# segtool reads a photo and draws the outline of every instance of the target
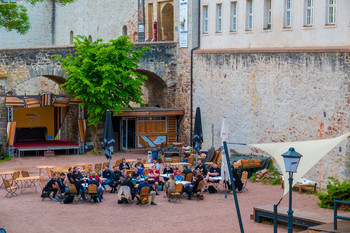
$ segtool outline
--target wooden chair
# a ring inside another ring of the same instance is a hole
[[[104,162],[103,165],[102,170],[104,170],[106,165],[109,165],[109,162]]]
[[[62,174],[62,166],[58,165],[57,165],[53,167],[55,168],[54,169],[55,173],[59,175],[61,172]]]
[[[43,190],[46,185],[46,182],[44,180],[42,176],[40,176],[40,183],[42,187]]]
[[[22,177],[30,177],[30,176],[28,171],[22,170],[21,173],[22,173]]]
[[[178,163],[179,161],[179,157],[172,157],[172,163]]]
[[[17,196],[16,192],[18,188],[17,186],[11,186],[9,181],[5,179],[3,179],[3,183],[7,192],[6,197],[7,198],[12,198],[12,196],[13,196],[17,197],[18,195]]]
[[[58,190],[57,194],[57,198],[59,202],[62,202],[64,199],[65,198],[62,194],[62,189],[61,191],[60,187],[56,181],[55,184]]]
[[[193,173],[189,173],[185,176],[187,177],[183,180],[191,182],[193,177]]]
[[[143,174],[144,176],[148,176],[150,170],[151,169],[148,168],[144,169],[144,173]]]
[[[115,164],[115,166],[118,166],[118,168],[121,162],[122,162],[121,159],[118,159]]]
[[[159,155],[161,156],[161,160],[163,164],[164,163],[166,162],[163,154]]]
[[[193,155],[189,156],[188,161],[188,162],[190,165],[190,167],[192,167],[194,162],[194,157]]]
[[[199,197],[202,193],[202,189],[204,185],[204,180],[201,180],[198,185],[197,189],[192,191],[192,197],[193,197],[198,201],[200,200]]]
[[[82,199],[81,195],[79,194],[77,190],[75,185],[69,185],[68,187],[70,195],[76,196],[78,198],[78,202],[79,201],[83,202]]]
[[[71,165],[65,165],[65,170],[69,171],[67,170],[72,167]]]
[[[96,199],[98,195],[98,189],[97,185],[93,184],[89,184],[91,185],[88,185],[87,194],[90,195],[91,199],[89,200],[96,200]]]
[[[50,169],[46,167],[45,169],[50,180],[53,176],[54,172],[50,170]]]
[[[150,188],[148,187],[142,187],[140,191],[140,194],[136,194],[136,196],[140,202],[140,205],[148,205],[149,203],[149,196]]]
[[[248,179],[248,172],[247,171],[243,171],[242,173],[241,180],[243,182],[243,186],[242,191],[244,188],[247,192],[248,190],[246,187]]]
[[[175,203],[179,200],[181,202],[180,196],[181,198],[181,194],[183,191],[183,185],[182,183],[178,183],[177,185],[176,183],[175,192],[169,193],[169,202],[173,201]]]
[[[17,187],[18,185],[18,184],[16,180],[18,177],[19,179],[20,173],[20,171],[17,171],[13,173],[13,175],[12,179],[7,180],[9,181],[11,186],[13,186],[14,183]]]
[[[144,164],[146,164],[146,159],[143,159],[142,162]]]
[[[99,164],[95,164],[95,170],[97,174],[101,174],[100,173],[102,169],[102,165],[100,162]]]

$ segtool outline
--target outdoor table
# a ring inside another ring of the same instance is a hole
[[[149,167],[153,164],[144,164],[144,168],[151,168]]]
[[[81,186],[86,189],[87,187],[88,189],[88,183],[82,183]]]
[[[219,181],[224,179],[220,176],[215,176],[217,177],[210,177],[212,180]]]
[[[184,185],[184,186],[192,183],[189,181],[176,181],[176,184],[179,184],[180,183]]]
[[[159,176],[165,178],[169,179],[170,177],[170,175],[174,175],[174,173],[169,173],[168,175],[166,174],[162,174]]]
[[[126,159],[127,164],[128,163],[137,162],[137,160],[135,159]]]
[[[8,171],[4,172],[0,172],[0,175],[2,179],[0,180],[7,179],[7,177],[5,176],[9,175],[13,176],[13,173],[16,171]],[[2,183],[0,186],[0,189],[3,185],[3,180]]]
[[[54,167],[55,166],[47,165],[45,166],[37,166],[36,168],[40,169],[39,170],[39,176],[41,176],[41,170],[44,169],[48,168],[49,169],[53,169]]]
[[[213,162],[205,162],[206,165],[213,165]]]
[[[183,162],[178,162],[174,163],[169,163],[173,166],[178,166],[183,165],[181,166],[185,165],[189,165],[189,163]]]
[[[34,176],[30,177],[25,177],[17,178],[16,181],[21,181],[21,192],[22,194],[24,190],[28,188],[31,188],[37,192],[37,187],[36,189],[35,181],[40,180],[40,176]]]

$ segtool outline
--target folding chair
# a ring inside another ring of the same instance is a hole
[[[198,185],[197,189],[192,191],[192,195],[191,193],[192,197],[193,197],[198,201],[200,200],[199,197],[202,193],[202,189],[204,185],[204,180],[201,180]]]
[[[79,194],[78,192],[75,185],[69,185],[68,187],[70,195],[75,196],[79,199],[76,201],[80,201],[83,202],[80,192]]]
[[[49,193],[47,193],[44,191],[45,185],[46,187],[47,181],[46,183],[41,175],[40,178],[40,183],[42,187],[42,195],[41,193],[42,203],[45,199],[46,198],[50,198]]]
[[[189,173],[185,176],[187,177],[183,179],[186,181],[187,181],[191,182],[193,177],[193,173]]]
[[[119,160],[116,160],[115,166],[119,167],[120,163],[122,162],[121,159],[117,159]]]
[[[90,200],[94,200],[95,201],[97,199],[98,195],[98,189],[97,185],[93,184],[89,184],[91,185],[88,185],[87,194],[90,195]]]
[[[246,187],[248,179],[248,172],[247,171],[243,171],[242,173],[241,180],[243,182],[243,186],[242,191],[244,188],[247,192],[248,190]]]
[[[54,172],[50,170],[50,169],[46,167],[45,169],[50,180],[53,176]]]
[[[136,197],[138,198],[139,202],[139,203],[142,207],[142,205],[147,205],[148,207],[149,201],[149,194],[150,190],[149,187],[143,187],[142,189],[141,187],[140,194],[137,194]]]
[[[55,167],[54,165],[54,170],[57,175],[60,175],[58,174],[62,173],[62,166],[58,165],[56,165]]]
[[[144,169],[143,177],[144,176],[148,176],[150,170],[151,169],[148,168]]]
[[[169,201],[170,203],[173,199],[174,204],[175,203],[179,200],[181,202],[180,196],[181,198],[181,194],[183,191],[183,185],[182,183],[178,183],[177,185],[176,183],[175,192],[169,193],[169,199],[170,197]]]
[[[6,196],[7,198],[11,198],[13,196],[17,197],[18,195],[17,196],[16,192],[18,188],[17,186],[11,186],[9,181],[5,179],[3,179],[3,183],[7,192]]]
[[[57,198],[59,202],[62,202],[64,200],[65,196],[62,195],[62,189],[61,191],[60,187],[56,181],[55,184],[58,190],[57,194]]]
[[[95,164],[95,171],[99,176],[100,174],[102,169],[102,165],[100,162],[99,164]]]
[[[193,166],[194,160],[194,156],[192,155],[190,156],[189,157],[188,162],[191,168]]]
[[[110,162],[104,162],[103,165],[102,170],[105,169],[105,166],[110,164],[108,163]]]
[[[12,179],[7,180],[9,181],[11,186],[13,186],[14,183],[17,187],[18,186],[18,182],[16,181],[17,177],[18,179],[20,175],[20,171],[17,171],[13,173],[13,175]]]
[[[179,162],[179,157],[172,157],[172,163],[175,163]]]

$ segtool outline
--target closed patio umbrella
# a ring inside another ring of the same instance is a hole
[[[107,110],[106,115],[104,129],[102,147],[103,150],[104,148],[104,154],[109,161],[109,165],[111,165],[111,158],[114,150],[114,146],[115,142],[114,134],[110,110]]]
[[[227,199],[227,183],[230,179],[229,174],[228,168],[229,170],[229,165],[226,158],[224,148],[222,151],[222,155],[221,172],[221,176],[225,183],[225,198],[223,199]],[[225,140],[227,142],[229,139],[229,133],[226,124],[226,117],[224,117],[222,123],[221,132],[221,136],[222,144]],[[220,198],[218,199],[222,199],[224,198]]]
[[[201,116],[200,109],[201,108],[197,107],[196,111],[194,129],[193,140],[193,144],[194,150],[196,153],[196,164],[197,166],[198,158],[198,154],[200,154],[201,146],[201,145],[203,142],[203,136],[202,129]]]

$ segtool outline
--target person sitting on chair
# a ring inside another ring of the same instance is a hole
[[[59,179],[58,177],[56,181],[61,191],[61,193],[68,193],[69,191],[68,186],[67,188],[64,182],[65,180],[65,173],[60,173]]]
[[[136,166],[131,174],[131,178],[135,180],[138,180],[142,177],[141,176],[137,167]]]
[[[188,199],[191,200],[191,198],[192,192],[197,190],[198,186],[200,181],[204,179],[203,178],[202,176],[198,174],[197,176],[193,177],[193,180],[191,184],[185,186],[184,188],[184,192],[186,192],[188,196]]]
[[[153,159],[152,162],[151,166],[150,164],[150,169],[152,169],[155,165],[156,169],[157,170],[159,171],[159,164],[157,163],[157,159]]]
[[[98,196],[93,198],[94,202],[101,202],[102,200],[102,187],[98,181],[96,179],[96,175],[97,175],[94,171],[91,175],[91,180],[88,181],[88,185],[96,185],[98,189],[97,192],[98,190]]]
[[[166,193],[170,201],[170,199],[169,193],[171,193],[175,192],[176,187],[175,176],[172,174],[171,174],[169,179],[166,183],[165,185],[166,189]]]
[[[51,200],[56,201],[58,200],[55,197],[58,191],[57,186],[56,188],[56,183],[57,175],[55,172],[53,176],[45,186],[43,190],[45,192],[50,196],[52,192],[53,193],[51,199]]]
[[[174,172],[173,168],[172,168],[170,163],[169,162],[163,170],[163,174],[166,174],[164,175],[169,174],[167,175],[171,174],[174,174]],[[167,182],[169,179],[170,178],[163,177],[164,182]]]
[[[154,166],[153,166],[151,171],[150,169],[148,176],[149,174],[149,178],[153,178],[154,180],[154,190],[156,190],[156,195],[160,195],[157,192],[158,187],[160,180],[160,174],[159,170],[156,170],[156,166]]]
[[[144,165],[140,162],[138,162],[135,167],[137,168],[140,175],[142,176],[144,171]]]
[[[144,168],[144,166],[140,157],[139,159],[138,157],[137,161],[136,166],[140,166],[140,167]]]
[[[130,177],[130,176],[127,175],[125,179],[121,185],[122,186],[128,186],[130,189],[130,191],[132,198],[133,201],[135,197],[135,190],[134,185]]]
[[[175,175],[175,180],[178,181],[183,181],[183,177],[184,178],[182,174],[181,175],[181,170],[178,170],[177,173],[177,175]]]
[[[130,165],[127,163],[125,158],[122,158],[122,162],[119,164],[119,170],[124,170],[125,169],[129,170],[130,169]]]
[[[85,171],[85,176],[88,178],[95,172],[92,168],[92,166],[93,165],[89,164],[86,173]]]
[[[221,171],[216,162],[214,162],[212,167],[208,170],[210,171],[208,172],[206,177],[204,178],[205,182],[216,182],[219,180],[215,181],[211,178],[220,176],[221,172]]]
[[[141,189],[144,187],[149,187],[149,196],[151,196],[151,205],[158,205],[153,201],[155,201],[155,197],[156,193],[153,189],[152,187],[148,182],[148,177],[145,177],[144,181],[140,183],[136,189],[136,193],[137,191],[140,196],[141,192]],[[138,198],[138,203],[139,205],[140,201]]]
[[[115,193],[117,186],[121,184],[120,179],[121,176],[122,178],[122,173],[119,169],[118,171],[118,166],[114,166],[113,169],[113,171],[111,176],[112,184],[111,182],[112,187],[112,191],[111,189],[110,193]]]
[[[198,162],[198,164],[195,168],[193,172],[196,174],[195,172],[196,172],[200,171],[203,176],[207,175],[207,170],[205,164],[203,163],[203,159],[199,159]]]
[[[183,176],[188,176],[186,175],[193,172],[187,167],[189,166],[185,165],[183,166],[184,170],[181,172],[185,175]]]
[[[106,190],[105,185],[108,185],[112,187],[111,183],[112,185],[112,181],[111,178],[112,173],[109,168],[109,165],[105,165],[105,169],[102,173],[102,178],[104,178],[101,183],[101,184],[104,189],[105,190]]]

